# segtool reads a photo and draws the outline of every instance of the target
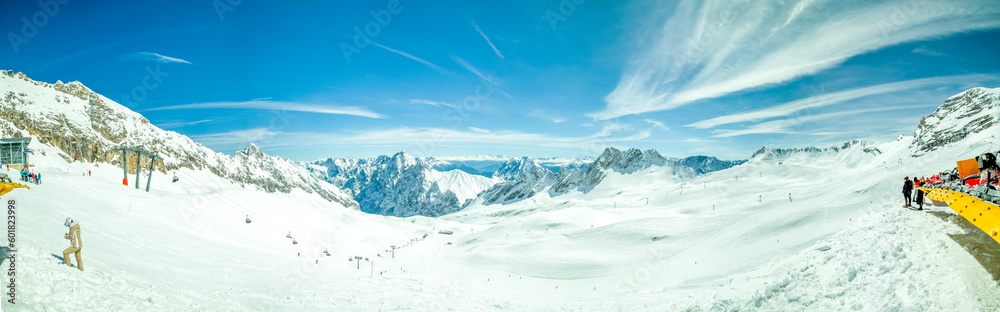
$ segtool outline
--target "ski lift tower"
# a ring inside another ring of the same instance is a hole
[[[136,168],[136,189],[139,189],[139,177],[141,170],[140,166],[141,162],[141,157],[145,156],[150,159],[149,176],[147,181],[146,192],[149,192],[155,161],[161,159],[157,154],[148,151],[139,147],[129,147],[121,146],[112,150],[122,151],[123,177],[123,185],[128,186],[127,175],[128,175],[127,170],[127,155],[130,153],[135,153],[137,165]]]

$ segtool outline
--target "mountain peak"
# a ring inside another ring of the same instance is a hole
[[[529,173],[539,175],[541,171],[549,171],[543,167],[535,160],[526,156],[523,156],[518,158],[512,158],[503,163],[498,169],[494,171],[492,177],[508,181],[516,179],[524,173]]]
[[[949,98],[931,114],[921,119],[910,147],[914,150],[912,156],[919,156],[943,146],[963,139],[971,134],[978,133],[986,129],[994,127],[1000,119],[1000,88],[991,88],[976,87],[965,91]]]
[[[236,155],[240,155],[248,157],[252,156],[257,157],[267,156],[266,155],[258,146],[253,143],[250,143],[248,147],[242,150],[237,152]]]
[[[590,167],[595,170],[606,169],[610,169],[615,171],[628,172],[651,166],[663,166],[666,162],[666,158],[653,149],[644,151],[634,148],[630,148],[624,152],[614,147],[607,147],[603,153],[595,160],[594,165]]]
[[[413,156],[404,151],[401,151],[393,155],[392,159],[398,166],[407,167],[415,166],[422,162]]]

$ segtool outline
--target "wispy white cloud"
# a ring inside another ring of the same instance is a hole
[[[953,84],[957,82],[984,79],[985,76],[971,75],[962,75],[919,79],[903,81],[816,95],[806,98],[758,110],[721,116],[689,124],[687,127],[705,129],[727,124],[751,121],[755,121],[792,115],[804,110],[829,106],[869,96],[899,92]]]
[[[158,127],[164,129],[177,128],[205,123],[215,121],[215,119],[204,119],[202,120],[182,122],[175,122],[159,124]]]
[[[540,109],[533,109],[528,115],[528,117],[549,121],[553,123],[560,123],[566,121],[565,117],[553,114],[546,110]]]
[[[484,129],[470,126],[469,128],[468,126],[468,130],[473,132],[486,134],[491,132],[488,130]]]
[[[814,134],[822,132],[809,132],[803,133],[795,128],[803,124],[830,119],[837,117],[842,117],[868,113],[906,109],[912,108],[921,106],[892,106],[888,107],[883,107],[842,111],[820,114],[809,115],[792,118],[769,121],[756,124],[737,130],[723,129],[717,130],[713,130],[714,137],[729,137],[752,134],[766,134],[770,133],[785,134],[795,134],[799,133],[806,134]]]
[[[260,127],[251,129],[239,130],[234,130],[225,132],[197,135],[192,135],[191,139],[205,146],[209,146],[217,148],[223,147],[228,148],[241,148],[245,147],[250,143],[258,143],[262,141],[271,139],[283,133],[272,131],[266,127]]]
[[[628,65],[615,89],[604,98],[607,104],[604,110],[590,114],[595,119],[609,119],[626,115],[671,109],[699,100],[714,98],[745,90],[782,83],[834,67],[854,56],[898,44],[976,30],[1000,28],[1000,7],[992,0],[924,0],[917,2],[847,0],[843,1],[765,1],[685,0],[678,3],[667,4],[673,11],[665,21],[643,29],[653,40],[648,49],[636,55],[634,62]],[[651,11],[650,16],[664,15],[662,8]]]
[[[162,107],[148,109],[143,111],[173,110],[186,109],[247,109],[295,111],[321,114],[348,115],[371,118],[385,118],[385,116],[371,111],[365,108],[352,106],[338,106],[318,104],[304,103],[281,101],[247,101],[243,102],[215,102],[188,104]]]
[[[387,47],[378,43],[372,42],[373,45],[377,46],[386,50],[400,55],[425,65],[439,72],[446,74],[451,72],[437,65],[423,59],[412,55],[408,53]]]
[[[709,140],[701,138],[687,138],[689,139],[685,139],[684,142],[699,143],[713,143],[718,141],[713,140]]]
[[[436,146],[463,147],[476,148],[486,145],[503,148],[551,148],[578,151],[582,154],[598,153],[606,146],[642,141],[650,136],[649,130],[627,131],[627,127],[610,123],[598,131],[588,136],[559,136],[541,133],[532,133],[504,130],[487,130],[470,126],[466,131],[446,128],[402,127],[387,129],[348,130],[331,133],[307,132],[287,132],[273,131],[267,128],[257,128],[191,136],[194,140],[212,148],[243,148],[247,143],[266,141],[266,146],[270,148],[347,147],[355,147],[359,146],[374,147],[384,146],[395,148],[428,148]]]
[[[131,60],[146,61],[160,63],[176,63],[189,64],[194,65],[191,62],[178,58],[162,55],[157,53],[147,52],[137,52],[122,56],[122,60]]]
[[[468,71],[478,76],[483,80],[488,82],[494,85],[499,85],[503,84],[503,80],[502,80],[494,75],[489,75],[485,74],[464,60],[458,57],[452,57],[455,61],[457,63]]]
[[[932,56],[946,56],[946,54],[929,49],[923,46],[915,48],[910,52],[914,53],[927,55]]]
[[[495,46],[487,35],[480,29],[479,25],[471,17],[467,19],[470,25],[474,27],[474,28],[486,41],[489,45],[494,51],[497,56],[502,59],[506,59],[505,58],[499,49]]]
[[[445,107],[454,108],[457,107],[453,104],[448,103],[439,101],[435,101],[423,99],[412,99],[408,102],[411,104],[421,104],[434,106],[439,107]]]
[[[669,130],[669,128],[659,121],[650,119],[644,119],[644,121],[650,124],[654,127],[659,128],[663,130]]]

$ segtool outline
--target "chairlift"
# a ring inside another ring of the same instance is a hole
[[[330,256],[330,254],[327,249],[324,249],[323,253],[327,256]]]
[[[247,214],[247,216],[245,220],[246,223],[249,224],[251,223],[251,220]]]
[[[172,179],[172,183],[175,183],[179,181],[179,177],[175,174],[177,173],[175,172],[173,177]]]
[[[292,240],[293,245],[297,245],[298,244],[297,240],[293,239],[293,242]]]
[[[286,235],[286,238],[293,238],[293,237],[290,232]]]

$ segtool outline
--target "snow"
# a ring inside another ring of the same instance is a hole
[[[466,173],[461,171],[455,170],[443,172],[431,169],[428,173],[430,182],[437,183],[440,189],[445,190],[449,190],[455,193],[461,203],[468,200],[475,199],[479,193],[491,187],[495,182],[485,177]]]
[[[907,158],[909,139],[876,145],[884,154],[875,156],[858,148],[815,154],[796,153],[779,159],[755,159],[744,165],[681,181],[667,167],[650,167],[627,174],[611,172],[589,193],[574,191],[552,198],[545,192],[526,200],[506,205],[473,205],[458,213],[437,218],[395,218],[358,213],[299,190],[286,194],[245,189],[205,171],[179,169],[180,183],[170,183],[168,177],[155,172],[150,194],[120,185],[120,168],[71,163],[49,156],[35,158],[45,182],[28,190],[16,190],[3,198],[17,200],[20,225],[18,306],[42,310],[339,310],[678,310],[760,309],[769,310],[996,310],[998,285],[975,259],[947,235],[970,231],[935,215],[899,209],[897,177],[952,166],[952,156],[988,146],[983,142],[948,147],[918,159]],[[52,257],[66,247],[62,220],[69,215],[81,221],[85,272],[66,267]],[[359,269],[345,258],[357,255],[374,259],[374,267]],[[292,245],[284,235],[290,230],[300,244]],[[389,245],[403,246],[390,259]],[[441,229],[454,230],[453,236],[436,234]],[[934,207],[936,213],[951,214],[946,207]],[[242,221],[247,213],[254,221],[249,226]],[[321,256],[323,248],[330,249],[331,257]],[[428,233],[427,239],[410,243]]]
[[[930,207],[928,212],[901,209],[901,176],[927,175],[954,167],[957,160],[998,148],[995,127],[911,158],[913,137],[835,149],[796,151],[756,157],[741,165],[703,175],[681,174],[672,166],[628,165],[626,170],[607,170],[601,182],[586,190],[573,189],[554,197],[547,191],[513,203],[486,205],[476,201],[459,212],[435,218],[419,216],[404,218],[365,214],[296,187],[287,194],[247,188],[204,169],[177,169],[180,182],[170,183],[171,175],[154,172],[150,193],[121,184],[121,168],[106,164],[64,161],[55,148],[33,140],[35,169],[43,175],[43,183],[6,194],[3,199],[17,201],[17,304],[2,303],[4,309],[44,311],[445,311],[592,311],[841,310],[1000,311],[999,256],[981,256],[997,246],[947,207]],[[62,221],[69,215],[80,222],[85,272],[67,267],[53,257],[68,246]],[[482,185],[470,175],[432,171],[432,181],[466,199]],[[368,257],[359,270],[353,256]],[[289,231],[300,244],[294,245],[285,236]],[[146,174],[138,178],[144,190]]]

